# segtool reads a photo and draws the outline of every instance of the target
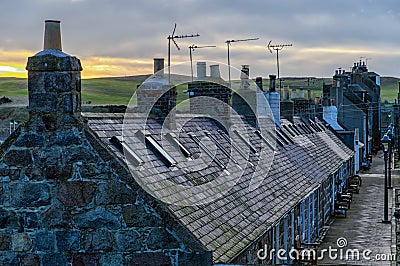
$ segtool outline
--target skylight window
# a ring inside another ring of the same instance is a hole
[[[144,162],[123,140],[124,139],[120,136],[114,136],[109,139],[110,141],[118,150],[119,151],[124,154],[126,158],[129,162],[133,162],[134,165],[139,166],[144,164]],[[125,150],[125,154],[124,152]]]
[[[214,159],[217,164],[222,168],[225,168],[224,164],[217,158],[216,157],[201,141],[195,134],[191,133],[189,133],[189,135],[199,146],[210,158]]]
[[[314,123],[310,123],[310,126],[317,132],[321,132],[321,129],[317,127],[318,126]]]
[[[289,141],[283,136],[279,130],[275,130],[275,131],[277,138],[277,139],[281,139],[283,143],[287,145],[288,143],[289,145]]]
[[[192,156],[192,155],[189,150],[187,150],[185,146],[181,143],[179,141],[175,135],[176,134],[171,133],[167,133],[166,136],[169,141],[178,149],[180,150],[183,155],[187,158],[191,158]]]
[[[274,149],[274,147],[267,138],[264,137],[259,130],[257,130],[255,131],[258,136],[272,149]]]
[[[231,140],[225,132],[221,130],[218,130],[218,131],[220,134],[236,151],[237,152],[245,159],[248,160],[248,157],[246,154],[244,154],[242,150],[234,143]],[[248,162],[248,164],[252,167],[255,165],[249,161]]]
[[[177,163],[158,143],[151,135],[152,134],[146,133],[146,134],[141,131],[137,131],[136,134],[142,141],[144,140],[146,144],[150,146],[150,148],[155,154],[157,156],[165,163],[168,167],[175,166]]]
[[[292,129],[293,133],[294,131],[296,135],[301,135],[302,134],[297,128],[294,124],[293,125],[289,125],[290,129]]]
[[[289,142],[293,144],[294,143],[290,137],[281,129],[279,129],[279,133]]]
[[[151,135],[146,135],[145,137],[146,143],[148,143],[162,158],[169,166],[175,166],[177,163],[158,143]]]
[[[258,152],[256,148],[246,139],[236,130],[232,131],[249,147],[251,151],[255,153],[257,156],[258,154]]]
[[[205,133],[217,146],[222,152],[236,164],[238,164],[238,163],[225,148],[210,132],[206,131],[205,132]]]
[[[290,134],[294,137],[297,135],[291,130],[293,129],[290,129],[287,125],[283,125],[283,126],[289,133]]]

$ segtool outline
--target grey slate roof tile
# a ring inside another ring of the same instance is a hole
[[[248,190],[249,183],[253,175],[257,175],[249,164],[245,167],[243,175],[235,186],[223,197],[209,203],[196,206],[187,206],[169,205],[168,207],[180,220],[208,249],[213,250],[214,262],[228,262],[261,234],[265,233],[266,229],[299,202],[302,198],[314,189],[353,154],[335,135],[324,127],[321,133],[302,125],[295,128],[302,134],[294,136],[285,127],[281,129],[290,139],[289,143],[281,147],[277,144],[273,164],[269,172],[259,187],[253,191]],[[147,169],[149,177],[159,172],[178,183],[190,185],[202,183],[216,178],[221,171],[215,159],[208,167],[191,171],[186,169],[192,164],[176,150],[168,149],[168,153],[172,154],[178,162],[177,168],[171,171],[153,152],[141,149],[134,151],[142,155],[149,152],[147,165],[153,163],[156,168]],[[201,139],[206,136],[204,129],[211,133],[228,153],[234,150],[219,131],[220,127],[209,119],[197,119],[187,123],[184,128],[186,132],[180,132],[179,141],[192,153],[194,159],[209,160],[206,154],[202,153],[198,144],[186,133],[193,132]],[[115,120],[111,115],[104,120],[99,117],[89,118],[88,124],[98,135],[101,140],[120,158],[124,158],[123,154],[116,150],[108,139],[115,135],[122,135],[122,119],[119,115]],[[160,133],[161,126],[157,122],[149,121],[147,125],[154,138],[160,142]],[[248,126],[251,144],[259,149],[262,141],[254,132],[254,128]],[[216,159],[224,163],[229,160],[226,154],[217,147]],[[238,142],[237,147],[246,153],[250,148],[243,142]],[[130,140],[138,141],[134,134],[135,124],[131,123],[127,126],[132,129],[132,135]],[[250,151],[250,161],[257,165],[258,157]],[[282,125],[290,125],[288,121],[282,120]],[[211,196],[206,190],[204,197]],[[303,124],[297,120],[296,123]]]

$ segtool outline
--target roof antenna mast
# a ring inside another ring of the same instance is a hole
[[[191,70],[191,75],[192,83],[194,79],[193,78],[193,72],[192,55],[192,51],[194,51],[196,49],[202,48],[206,48],[217,47],[214,45],[199,46],[192,44],[194,45],[192,45],[188,47],[189,49],[190,58]]]
[[[254,40],[258,40],[260,38],[250,38],[246,39],[232,40],[228,40],[224,42],[227,44],[227,53],[228,59],[227,57],[228,63],[228,73],[229,85],[231,88],[231,81],[230,64],[230,46],[232,42],[242,42]]]
[[[197,37],[201,36],[199,34],[181,35],[175,35],[175,32],[177,24],[175,22],[174,26],[174,30],[173,28],[172,34],[167,37],[168,41],[168,76],[169,86],[171,89],[171,75],[170,71],[171,61],[171,39],[179,52],[180,48],[176,42],[175,39],[179,39],[188,38]],[[168,108],[170,108],[170,90],[168,90]]]
[[[280,95],[281,93],[281,82],[280,77],[279,60],[279,51],[283,49],[285,47],[289,47],[293,45],[291,44],[279,44],[275,45],[271,44],[272,40],[268,43],[267,47],[271,54],[273,49],[274,50],[276,51],[277,58],[276,56],[277,62],[277,77],[279,81],[278,85],[279,87]]]

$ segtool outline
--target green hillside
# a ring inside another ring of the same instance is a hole
[[[111,104],[122,105],[126,105],[135,91],[137,86],[147,78],[147,75],[140,76],[107,78],[82,79],[82,98],[83,104],[98,105]],[[17,104],[27,104],[27,80],[22,78],[6,78],[0,77],[0,97],[6,96],[11,98]],[[322,86],[323,82],[328,84],[332,82],[332,78],[284,78],[282,81],[282,87],[288,86],[292,89],[309,88],[312,90],[312,97],[320,97],[322,93]],[[383,101],[387,100],[392,102],[397,98],[399,78],[391,77],[381,77],[381,97]],[[184,84],[178,87],[178,102],[187,99],[187,95],[182,92],[188,88]],[[265,91],[269,86],[269,80],[263,80]]]
[[[399,88],[399,83],[400,79],[399,78],[391,77],[381,77],[381,99],[383,103],[385,101],[394,102],[395,99],[397,99]]]

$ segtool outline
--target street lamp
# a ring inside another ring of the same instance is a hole
[[[393,133],[391,127],[389,127],[389,131],[388,129],[387,134],[390,140],[389,142],[389,146],[388,150],[389,154],[388,167],[388,189],[392,189],[393,187],[392,188],[391,172],[392,166],[391,168],[392,162],[392,158],[393,140]]]
[[[384,156],[385,168],[385,172],[384,191],[384,217],[382,221],[384,223],[390,223],[389,219],[388,218],[388,197],[387,178],[388,176],[387,171],[387,167],[388,155],[390,139],[386,133],[381,140],[381,141],[383,148]]]

